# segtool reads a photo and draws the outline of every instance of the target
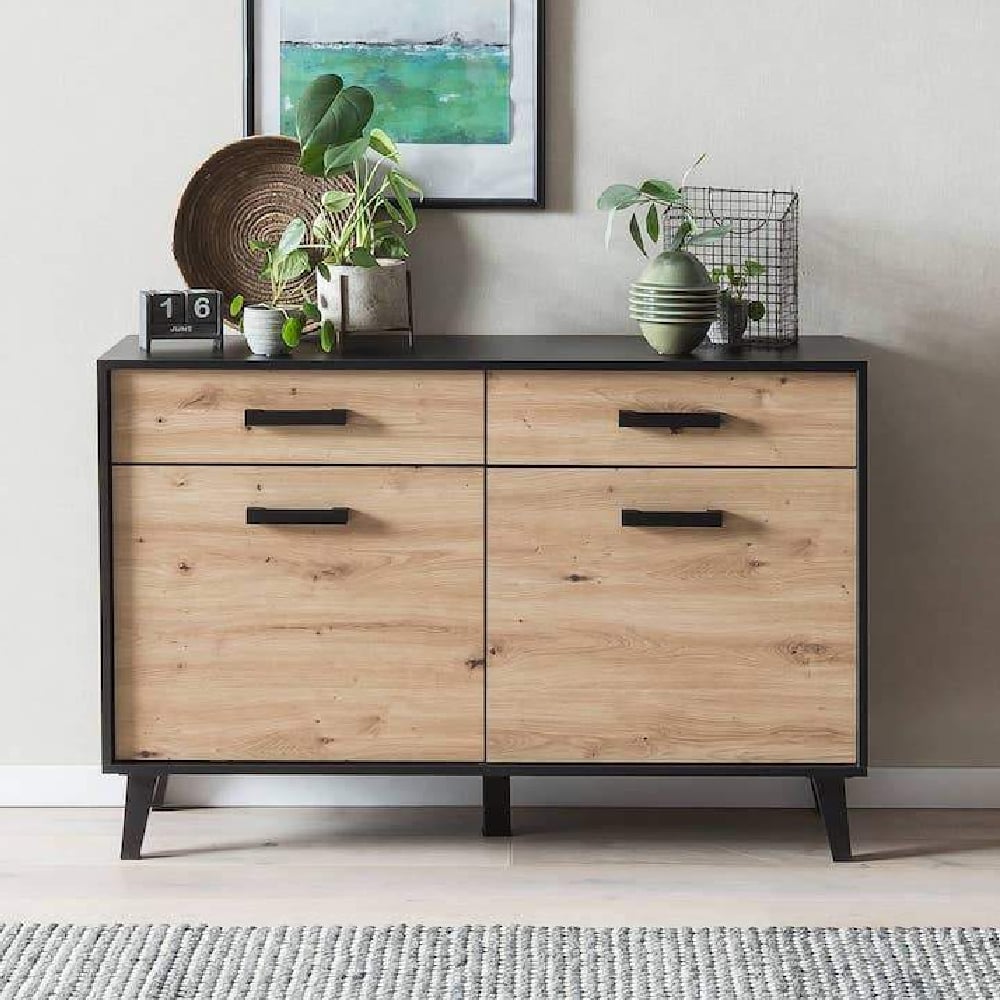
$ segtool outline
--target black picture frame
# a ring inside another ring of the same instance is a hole
[[[419,204],[422,209],[481,210],[544,210],[546,205],[546,0],[536,0],[536,84],[534,195],[529,198],[472,199],[466,198],[426,198]],[[259,0],[244,0],[243,26],[244,44],[244,133],[247,137],[257,135],[257,122],[256,7]]]

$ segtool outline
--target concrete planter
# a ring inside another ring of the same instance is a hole
[[[286,315],[282,310],[264,305],[253,305],[245,308],[243,315],[243,334],[252,353],[259,356],[270,357],[281,356],[289,352],[282,338],[282,329],[286,320]]]
[[[379,267],[365,268],[353,266],[329,266],[329,280],[317,272],[318,306],[324,320],[330,319],[339,331],[344,330],[348,333],[372,333],[408,329],[410,321],[407,282],[407,265],[405,261],[383,259],[379,261]],[[346,286],[346,302],[342,300],[342,290]]]

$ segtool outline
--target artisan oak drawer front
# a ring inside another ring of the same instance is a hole
[[[487,761],[498,762],[854,763],[857,751],[856,474],[853,470],[492,469],[488,489],[488,592]]]
[[[495,465],[801,466],[853,467],[856,463],[856,378],[850,373],[658,372],[493,372],[488,377],[488,461]]]
[[[484,375],[479,372],[401,372],[389,371],[255,372],[179,370],[140,371],[115,371],[112,382],[113,461],[138,463],[191,462],[241,464],[291,463],[314,464],[478,464],[484,459]]]
[[[113,473],[116,756],[122,760],[283,761],[481,761],[483,753],[483,474],[481,470],[411,468],[134,467],[117,467]]]

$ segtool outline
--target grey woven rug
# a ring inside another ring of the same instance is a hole
[[[875,930],[780,929],[590,929],[518,927],[248,928],[27,925],[0,925],[0,1000],[164,1000],[177,997],[219,1000],[367,1000],[465,1000],[473,998],[536,998],[716,1000],[815,998],[853,1000],[923,998],[986,1000],[1000,997],[1000,931],[993,929],[897,929]]]

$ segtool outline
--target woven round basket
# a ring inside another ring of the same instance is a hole
[[[264,255],[249,248],[249,240],[276,242],[291,219],[298,216],[310,224],[320,211],[322,194],[330,189],[354,190],[354,180],[346,174],[331,181],[308,176],[299,169],[299,145],[294,139],[277,136],[259,136],[237,141],[217,151],[196,172],[182,195],[174,224],[173,253],[188,287],[218,289],[225,296],[227,317],[229,303],[239,293],[250,305],[270,300],[270,282],[261,276]],[[289,302],[297,302],[314,291],[314,276],[312,271],[289,287],[286,296]]]

